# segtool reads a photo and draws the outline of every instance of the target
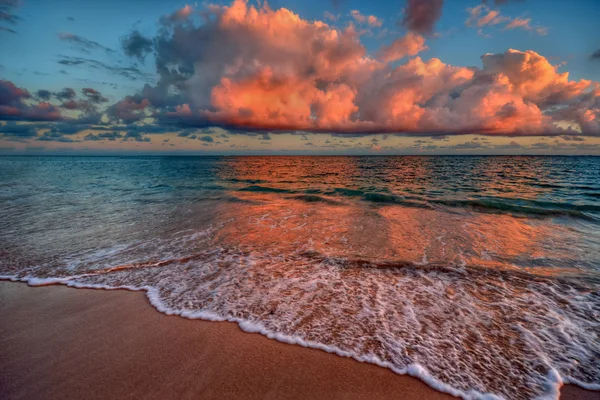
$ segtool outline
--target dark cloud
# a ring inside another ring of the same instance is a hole
[[[114,65],[110,65],[96,60],[79,57],[62,56],[57,62],[62,65],[69,66],[86,66],[92,69],[98,70],[102,70],[111,74],[119,75],[131,80],[142,80],[149,81],[151,77],[134,66],[122,67]]]
[[[207,142],[211,143],[215,141],[214,140],[211,136],[205,135],[207,136],[203,136],[198,138],[200,141]]]
[[[11,25],[15,25],[19,22],[23,20],[23,19],[14,13],[14,9],[19,5],[19,0],[0,0],[0,22],[7,23]],[[8,28],[2,27],[0,30],[15,33],[17,33],[13,30]]]
[[[408,0],[402,21],[402,25],[412,31],[422,34],[432,34],[436,23],[440,19],[442,12],[443,4],[443,0]]]
[[[62,91],[55,93],[56,98],[60,100],[69,100],[75,98],[76,94],[76,92],[71,88],[64,88]]]
[[[180,137],[188,137],[193,134],[193,133],[197,131],[194,129],[187,129],[182,131],[177,135]]]
[[[123,137],[124,136],[117,132],[101,132],[103,133],[93,134],[89,134],[85,136],[84,140],[87,141],[100,141],[104,140],[113,141],[123,138]]]
[[[261,140],[270,140],[272,139],[270,135],[268,134],[270,133],[263,133],[262,136]]]
[[[31,94],[27,90],[17,87],[11,81],[0,80],[0,120],[30,120],[34,121],[53,120],[62,119],[58,108],[46,102],[42,102],[35,104],[28,104],[28,100],[32,98]]]
[[[593,53],[591,54],[590,59],[593,60],[600,60],[600,49],[597,50]]]
[[[58,36],[60,40],[70,43],[72,46],[81,51],[90,55],[92,51],[103,50],[110,53],[114,53],[114,50],[106,47],[96,42],[80,36],[74,34],[68,33],[60,33]]]
[[[113,129],[126,130],[129,132],[137,132],[141,134],[161,134],[168,133],[181,130],[177,128],[169,125],[154,124],[138,125],[133,125],[118,126],[114,126]]]
[[[84,88],[83,87],[82,92],[86,97],[88,100],[94,103],[101,103],[108,102],[108,99],[105,97],[98,91],[94,89],[90,88]]]
[[[469,141],[462,143],[451,146],[446,147],[460,150],[479,149],[484,148],[486,147],[479,142],[473,141]]]
[[[77,20],[73,17],[69,16],[65,18],[68,19],[66,20],[70,22],[74,22]]]
[[[15,30],[5,27],[0,26],[0,32],[2,31],[14,34],[18,33]]]
[[[65,135],[74,135],[87,129],[91,128],[90,124],[81,123],[76,120],[67,121],[53,124],[48,126],[51,132],[58,134]]]
[[[113,120],[128,123],[134,122],[145,118],[145,111],[150,105],[150,101],[147,99],[143,99],[138,96],[126,96],[124,99],[114,104],[107,109],[106,112],[110,119]]]
[[[124,52],[127,56],[137,58],[140,62],[144,61],[146,56],[153,51],[153,41],[150,39],[143,36],[138,30],[134,30],[128,35],[121,37],[121,45]]]
[[[127,131],[126,135],[123,138],[124,141],[128,141],[130,139],[134,140],[138,142],[150,142],[151,140],[150,138],[143,136],[140,132],[133,130],[129,130],[131,131]]]
[[[50,100],[52,94],[53,93],[47,90],[39,90],[36,92],[36,96],[41,100],[46,101]]]
[[[41,141],[51,141],[68,143],[77,142],[77,140],[74,140],[61,134],[57,132],[52,131],[48,131],[39,136],[36,140]]]
[[[0,125],[0,136],[6,139],[20,141],[36,137],[39,126],[35,124],[18,124],[12,121],[8,121],[4,125]]]
[[[494,146],[495,149],[522,149],[523,147],[522,145],[515,141],[511,141],[511,142],[507,144],[499,145]]]

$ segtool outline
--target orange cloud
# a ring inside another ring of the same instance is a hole
[[[410,32],[404,36],[394,41],[391,45],[382,48],[378,54],[379,58],[386,62],[398,60],[407,56],[413,56],[429,48],[425,44],[425,40],[421,35]]]
[[[271,10],[267,5],[255,7],[242,0],[236,0],[231,5],[211,9],[213,14],[207,23],[201,26],[173,30],[170,36],[162,37],[157,59],[173,61],[160,53],[181,59],[180,64],[192,72],[188,77],[164,75],[182,90],[185,100],[158,117],[184,124],[204,126],[217,125],[240,129],[301,130],[316,132],[362,132],[475,133],[509,135],[534,135],[564,132],[563,126],[575,126],[585,135],[599,134],[600,98],[597,84],[587,80],[573,81],[566,72],[562,73],[543,56],[533,51],[509,50],[503,53],[483,55],[481,68],[456,67],[435,59],[425,60],[415,55],[427,48],[424,37],[412,31],[376,52],[377,58],[370,57],[360,40],[360,35],[352,26],[340,30],[321,21],[306,21],[288,9]],[[486,25],[492,24],[500,15],[487,12],[483,17]],[[405,57],[411,57],[403,65],[395,66],[390,63]],[[143,98],[151,98],[151,92]]]
[[[533,31],[534,29],[531,25],[531,19],[506,17],[501,15],[500,11],[492,9],[488,6],[484,4],[471,8],[467,8],[467,12],[470,16],[466,21],[466,26],[475,26],[479,28],[486,26],[492,26],[504,23],[504,30],[516,29],[518,28]],[[543,36],[548,33],[548,28],[540,26],[535,27],[535,32]]]
[[[381,27],[382,25],[382,21],[375,16],[374,15],[370,15],[366,16],[362,14],[357,10],[352,10],[350,15],[354,18],[357,23],[363,24],[367,24],[372,27]]]

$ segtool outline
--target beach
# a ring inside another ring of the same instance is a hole
[[[443,399],[452,397],[435,391],[415,378],[396,374],[387,369],[317,350],[281,343],[258,334],[244,333],[235,323],[194,320],[161,314],[152,307],[141,292],[75,289],[57,285],[33,288],[22,283],[0,282],[0,351],[2,358],[0,365],[0,395],[3,399],[122,398],[162,399],[167,398],[236,398],[269,399],[303,398],[386,399]],[[561,399],[600,399],[600,394],[568,385],[562,388]]]

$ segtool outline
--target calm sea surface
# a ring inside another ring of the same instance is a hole
[[[79,287],[108,287],[147,291],[151,303],[161,311],[193,318],[236,321],[246,331],[257,331],[282,341],[320,348],[418,376],[436,388],[467,398],[490,394],[505,398],[556,397],[561,381],[600,390],[600,158],[588,157],[0,157],[0,276],[27,281],[31,284],[62,283]]]

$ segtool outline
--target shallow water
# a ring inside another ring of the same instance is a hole
[[[37,284],[56,282],[85,287],[120,287],[147,291],[153,304],[164,312],[196,318],[238,321],[243,328],[285,341],[320,348],[415,375],[437,388],[466,398],[488,395],[509,398],[557,397],[561,381],[600,390],[600,157],[76,157],[2,157],[0,161],[0,275]]]

